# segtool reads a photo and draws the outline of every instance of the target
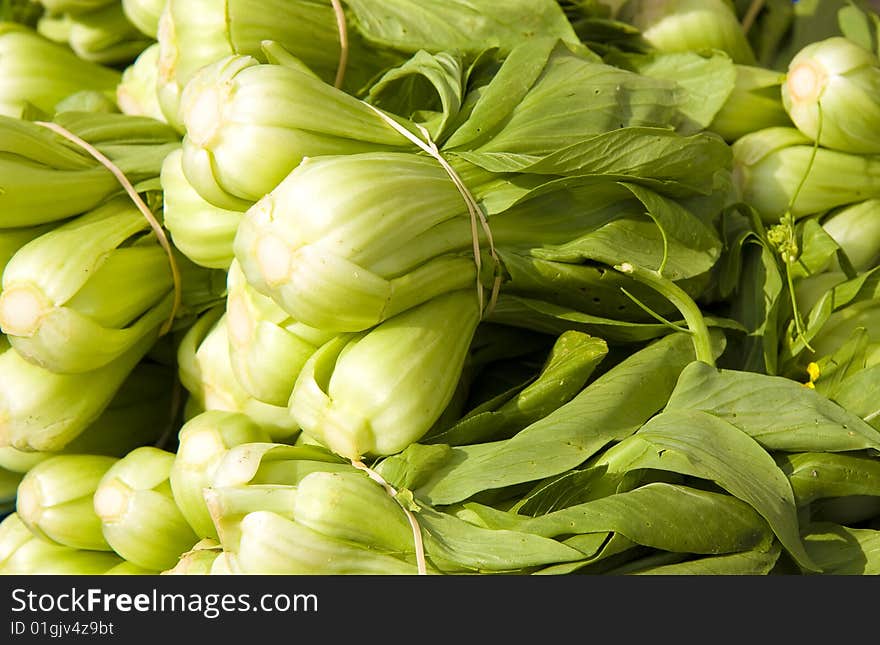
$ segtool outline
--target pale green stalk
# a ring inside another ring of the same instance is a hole
[[[31,28],[13,23],[0,23],[0,115],[20,118],[28,103],[46,113],[52,114],[57,103],[72,93],[86,89],[98,90],[111,98],[120,79],[119,71],[81,59],[69,49],[44,37]]]
[[[773,127],[752,132],[738,139],[732,146],[734,157],[734,182],[739,198],[756,209],[765,222],[776,223],[788,210],[796,218],[827,211],[833,208],[880,196],[880,156],[848,153],[818,146],[794,127]]]
[[[150,117],[164,122],[165,118],[159,105],[156,90],[156,86],[158,71],[158,44],[154,43],[145,49],[137,56],[133,62],[124,69],[121,79],[116,88],[116,101],[121,112],[125,114]]]
[[[113,552],[77,549],[47,542],[30,531],[15,512],[4,518],[0,525],[0,575],[101,575],[123,564],[124,560]]]
[[[270,442],[270,436],[245,414],[215,410],[208,410],[187,421],[180,430],[178,446],[169,476],[172,493],[177,506],[197,535],[203,538],[216,538],[217,534],[203,497],[203,491],[212,484],[214,474],[224,455],[234,446],[254,442]]]
[[[433,158],[404,153],[373,153],[330,156],[306,160],[245,213],[236,235],[234,251],[248,282],[258,291],[271,297],[298,322],[327,331],[360,331],[439,294],[475,285],[476,271],[470,222],[463,197],[449,176]]]
[[[158,27],[161,14],[166,4],[166,0],[121,0],[121,6],[128,20],[143,34],[154,40],[158,40]]]
[[[822,217],[821,222],[822,227],[842,249],[851,265],[858,272],[866,271],[875,267],[880,263],[880,198],[872,198],[836,209]],[[831,269],[840,268],[836,256],[832,261]]]
[[[316,471],[336,472],[340,471],[349,472],[355,470],[351,464],[321,446],[313,445],[292,445],[262,442],[250,442],[231,447],[222,457],[214,470],[211,483],[212,488],[229,488],[268,485],[295,486],[307,475]]]
[[[69,48],[68,42],[70,34],[70,30],[73,20],[73,16],[68,13],[43,13],[36,23],[35,28],[40,35],[54,42]]]
[[[117,178],[88,153],[56,132],[32,122],[0,115],[0,228],[19,228],[56,222],[98,207],[110,196],[123,190]],[[179,145],[176,133],[167,125],[149,118],[121,114],[70,112],[56,116],[54,122],[93,145],[113,162],[134,185],[158,177],[164,157]]]
[[[295,486],[283,484],[259,484],[243,486],[217,486],[206,489],[205,498],[212,520],[216,525],[220,543],[224,545],[237,543],[240,538],[240,520],[247,514],[256,510],[264,510],[278,513],[291,520],[296,503],[297,491]]]
[[[165,250],[148,235],[149,223],[127,196],[119,196],[92,211],[43,234],[20,249],[5,266],[0,295],[0,327],[14,347],[29,360],[53,372],[68,373],[91,371],[105,366],[146,338],[156,338],[160,328],[172,312],[173,286],[171,270]]]
[[[335,575],[411,575],[419,573],[417,566],[398,558],[327,537],[269,511],[256,511],[245,516],[241,521],[241,539],[237,546],[236,561],[241,572],[253,574]]]
[[[56,454],[47,452],[35,451],[26,451],[17,449],[11,446],[0,447],[0,467],[6,471],[16,473],[22,476],[38,464]]]
[[[286,407],[267,404],[252,397],[236,379],[229,356],[229,343],[225,312],[215,309],[204,313],[199,321],[192,325],[182,340],[178,350],[179,375],[184,388],[188,391],[197,410],[217,410],[244,413],[267,431],[274,440],[287,440],[298,435],[300,428]]]
[[[753,65],[735,65],[736,77],[734,89],[707,129],[720,135],[728,142],[733,142],[745,134],[768,127],[783,126],[790,126],[791,122],[781,99],[780,91],[785,79],[785,74],[778,71]]]
[[[117,2],[119,0],[39,0],[40,4],[44,7],[47,13],[56,14],[69,14],[73,15],[93,11]]]
[[[174,502],[168,478],[175,458],[173,453],[152,447],[142,447],[130,452],[111,467],[100,481],[94,495],[94,509],[102,524],[103,535],[115,552],[125,559],[143,568],[160,571],[173,567],[181,554],[187,551],[197,542],[198,538]]]
[[[305,476],[297,486],[296,503],[293,508],[294,521],[321,534],[399,557],[411,557],[415,552],[413,529],[399,503],[388,494],[385,489],[362,472],[324,472],[318,471]]]
[[[727,53],[736,63],[754,64],[756,59],[746,34],[730,2],[723,0],[628,0],[618,9],[617,18],[633,25],[641,31],[643,37],[653,46],[662,51],[698,51],[706,49],[719,49]]]
[[[201,68],[186,86],[181,99],[180,114],[185,127],[183,169],[190,182],[206,200],[224,208],[240,208],[256,201],[271,190],[306,157],[394,149],[413,149],[414,145],[389,125],[370,106],[301,69],[278,64],[262,64],[253,56],[231,55]]]
[[[172,368],[142,360],[125,379],[105,409],[76,436],[56,451],[21,450],[10,446],[0,447],[0,468],[26,474],[31,468],[45,460],[60,454],[83,454],[122,457],[132,449],[159,441],[170,426],[176,413],[173,403],[172,391],[175,386],[173,380],[174,373]]]
[[[336,334],[306,326],[292,318],[270,298],[256,291],[246,280],[237,260],[233,260],[228,270],[228,290],[226,316],[231,365],[237,380],[247,392],[260,401],[279,406],[287,406],[296,379],[305,363],[318,347],[332,338]],[[266,361],[267,356],[273,357],[273,361]]]
[[[52,457],[38,464],[28,471],[18,488],[17,513],[24,524],[35,534],[48,541],[78,549],[111,550],[103,536],[101,522],[93,509],[93,495],[102,477],[117,460],[113,457],[80,454],[76,455],[71,454]]]
[[[807,44],[796,53],[787,68],[786,80],[781,89],[781,97],[786,110],[795,126],[812,140],[827,148],[858,154],[880,154],[880,61],[876,54],[841,36],[835,36]]]
[[[0,343],[0,372],[5,376],[0,383],[0,446],[11,446],[22,450],[61,451],[91,425],[109,405],[122,385],[153,344],[155,338],[145,337],[125,353],[102,367],[92,371],[69,374],[58,374],[37,366],[24,358],[14,348],[4,347],[5,339]]]
[[[81,59],[109,66],[127,64],[131,62],[154,41],[143,33],[129,21],[123,10],[121,3],[117,1],[99,9],[71,17],[68,35],[68,45]]]
[[[164,223],[176,247],[193,262],[202,266],[227,270],[234,258],[233,244],[236,232],[243,215],[243,211],[220,208],[205,200],[186,178],[182,165],[182,151],[176,149],[167,156],[162,166],[161,181],[163,192],[163,211]]]
[[[321,346],[307,361],[298,378],[289,402],[290,413],[301,426],[304,433],[343,457],[357,460],[366,455],[387,455],[399,452],[423,436],[439,417],[451,399],[460,379],[465,359],[481,316],[476,294],[469,289],[441,295],[386,320],[364,333],[341,335]]]
[[[288,508],[296,504],[289,504],[281,511],[272,510],[272,503],[263,504],[268,508],[248,511],[248,507],[254,508],[252,501],[237,499],[237,495],[229,496],[223,488],[209,499],[222,535],[221,542],[228,555],[233,572],[247,574],[333,575],[340,574],[418,574],[417,566],[390,555],[330,537],[301,525],[290,518]]]
[[[160,61],[159,96],[166,118],[183,131],[184,123],[179,111],[184,88],[199,69],[229,55],[236,54],[254,56],[265,62],[266,58],[262,48],[264,41],[275,41],[288,50],[327,83],[335,82],[341,54],[339,31],[335,14],[330,2],[316,2],[309,0],[168,0],[159,20],[157,38],[161,48]],[[382,69],[399,61],[401,57],[366,45],[356,30],[350,27],[347,31],[349,52],[342,88],[350,92],[357,92]]]
[[[44,224],[46,225],[17,228],[0,228],[0,276],[2,276],[3,271],[8,262],[21,247],[53,228],[53,224]]]
[[[124,561],[119,564],[109,569],[102,574],[104,575],[159,575],[158,571],[147,569],[126,561]]]

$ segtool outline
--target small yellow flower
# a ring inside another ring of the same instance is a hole
[[[820,369],[817,363],[811,361],[807,366],[806,370],[809,378],[808,382],[804,383],[804,386],[815,390],[815,383],[818,379],[820,375]]]

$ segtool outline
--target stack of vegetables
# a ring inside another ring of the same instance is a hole
[[[880,16],[864,3],[832,1],[834,20],[818,22],[805,3],[555,0],[494,2],[267,0],[166,0],[162,2],[7,2],[0,30],[0,242],[0,332],[0,475],[8,513],[0,525],[0,572],[143,574],[870,574],[880,572],[880,339],[875,328],[880,260],[877,123],[880,118]],[[101,38],[79,39],[73,26],[100,22]]]

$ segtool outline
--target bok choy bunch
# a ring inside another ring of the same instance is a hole
[[[3,156],[0,160],[0,210],[0,228],[16,228],[61,221],[94,208],[110,196],[123,190],[116,177],[89,154],[57,133],[30,121],[2,116],[0,123]],[[166,154],[180,146],[179,138],[169,126],[150,118],[119,114],[66,112],[51,120],[95,147],[123,172],[136,188],[158,177]]]

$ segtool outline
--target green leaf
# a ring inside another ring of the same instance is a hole
[[[680,89],[672,82],[656,79],[604,63],[587,49],[560,42],[549,53],[535,52],[535,59],[547,62],[536,76],[536,62],[520,60],[525,56],[514,50],[518,61],[506,60],[495,78],[482,90],[469,118],[446,142],[443,150],[488,153],[515,153],[544,158],[575,142],[630,126],[665,129],[677,118]],[[516,72],[515,80],[508,77]],[[500,94],[505,88],[509,94]]]
[[[780,308],[783,302],[783,279],[775,255],[760,236],[754,232],[746,217],[736,212],[728,212],[724,220],[726,250],[719,262],[719,280],[721,284],[721,295],[728,303],[728,315],[742,324],[746,331],[745,337],[731,337],[729,349],[723,358],[730,367],[747,371],[776,374],[778,366],[778,356]]]
[[[450,514],[439,512],[423,506],[416,517],[424,533],[426,551],[439,563],[447,561],[476,572],[491,572],[514,571],[530,567],[582,559],[583,553],[556,540],[532,533],[502,529],[488,529],[468,523]]]
[[[574,329],[604,338],[609,342],[620,343],[646,342],[668,334],[670,330],[666,325],[661,323],[633,322],[627,319],[616,319],[587,314],[569,307],[559,305],[536,298],[529,298],[502,293],[495,307],[488,318],[495,322],[525,328],[549,334],[558,334],[570,329]]]
[[[546,362],[536,380],[524,388],[515,396],[496,409],[466,415],[446,431],[431,437],[431,443],[463,444],[507,438],[526,426],[539,420],[569,401],[582,389],[598,365],[607,356],[608,348],[605,341],[576,331],[568,331],[559,336]]]
[[[865,328],[859,326],[841,347],[831,355],[824,356],[814,361],[819,369],[819,378],[813,379],[815,389],[820,393],[833,400],[837,400],[837,395],[841,388],[843,382],[865,368],[868,348],[870,340],[869,334]]]
[[[656,341],[629,356],[593,381],[570,401],[509,439],[497,442],[453,448],[451,458],[415,491],[417,496],[435,505],[449,504],[464,500],[481,491],[537,480],[561,473],[582,463],[607,444],[630,435],[665,404],[681,369],[695,358],[689,334],[675,333]]]
[[[722,107],[733,90],[736,82],[736,69],[730,56],[719,50],[705,52],[658,52],[637,63],[636,68],[638,72],[651,77],[674,81],[685,90],[681,105],[681,109],[686,121],[678,130],[688,132],[696,132],[707,128]]]
[[[835,319],[845,318],[849,317],[852,325],[852,317],[845,315],[834,315],[847,310],[856,313],[859,307],[871,308],[880,300],[880,265],[859,274],[855,277],[836,284],[825,292],[812,307],[807,318],[804,338],[791,341],[783,348],[784,356],[788,361],[794,361],[806,348],[805,343],[810,343],[815,351],[817,343],[831,344],[835,348],[845,342],[846,338],[840,338],[839,333],[835,333],[835,324],[828,324]]]
[[[829,575],[880,575],[880,531],[866,528],[853,528],[824,522],[811,524],[804,532],[803,539],[808,552],[821,568],[823,573]]]
[[[880,364],[876,364],[857,372],[842,382],[833,397],[836,402],[850,412],[858,416],[880,432]]]
[[[686,279],[707,272],[717,260],[721,251],[721,242],[714,230],[676,202],[646,188],[633,184],[624,184],[645,207],[647,216],[626,216],[616,219],[581,237],[564,244],[535,249],[531,252],[538,258],[568,262],[591,260],[614,266],[625,261],[644,268],[655,270],[663,269],[664,276],[672,280]]]
[[[391,113],[402,116],[420,124],[426,128],[432,140],[436,142],[442,139],[451,121],[457,116],[463,101],[465,75],[462,58],[442,51],[434,56],[425,51],[420,51],[401,65],[388,71],[372,85],[364,100]]]
[[[867,13],[853,4],[851,4],[840,9],[837,14],[838,22],[841,31],[844,36],[869,51],[874,52],[877,42],[876,23],[870,19]]]
[[[675,409],[662,412],[648,421],[633,435],[599,457],[593,465],[598,466],[607,465],[611,474],[643,468],[656,468],[713,481],[734,496],[749,504],[766,520],[780,541],[800,565],[807,569],[813,569],[814,565],[804,550],[798,534],[798,521],[793,493],[790,484],[769,453],[743,431],[720,418],[703,411]],[[624,454],[624,459],[615,459],[615,451]]]
[[[859,495],[880,496],[880,458],[857,454],[813,453],[801,453],[792,455],[777,455],[776,461],[791,483],[798,507],[803,507],[818,499]]]
[[[447,461],[451,454],[450,446],[444,444],[428,445],[415,443],[402,452],[390,456],[383,459],[374,467],[375,471],[387,481],[392,482],[398,488],[414,489],[421,485],[432,471]]]
[[[796,279],[820,273],[828,267],[838,251],[839,246],[820,224],[817,218],[808,218],[800,221],[797,226],[800,239],[801,251],[796,262],[791,265],[792,277]]]
[[[471,51],[496,46],[507,52],[523,42],[543,37],[553,37],[577,43],[577,37],[558,4],[551,0],[510,0],[502,4],[489,0],[450,0],[439,4],[430,0],[383,0],[382,4],[370,0],[346,0],[346,5],[353,13],[358,29],[365,39],[373,43],[412,53],[422,49],[431,49],[435,51]]]
[[[597,567],[603,569],[621,558],[626,560],[643,550],[636,544],[621,534],[613,533],[593,533],[574,536],[565,540],[566,545],[574,546],[589,556],[584,559],[577,561],[552,565],[536,570],[532,575],[568,575],[580,570],[589,569],[589,573],[597,573]]]
[[[667,411],[702,411],[736,426],[768,450],[795,452],[823,451],[836,452],[869,448],[880,449],[880,433],[861,419],[814,390],[788,378],[735,370],[717,369],[701,363],[693,363],[684,369],[666,407]]]
[[[565,145],[556,147],[553,152],[542,156],[531,154],[510,154],[510,151],[456,150],[455,155],[492,172],[520,172],[543,175],[559,175],[587,180],[602,176],[610,180],[637,182],[673,197],[711,194],[715,188],[717,169],[730,167],[732,157],[729,146],[717,135],[706,133],[684,136],[672,130],[656,127],[627,126],[577,139],[569,138]]]
[[[548,537],[570,534],[615,532],[623,535],[634,543],[662,550],[685,553],[723,553],[747,550],[772,539],[772,535],[766,523],[750,505],[730,495],[659,482],[647,484],[631,491],[619,493],[522,521],[518,526],[518,530]]]
[[[568,507],[584,503],[603,496],[604,492],[602,485],[607,469],[603,467],[576,469],[559,476],[540,483],[529,493],[518,502],[512,506],[510,510],[522,515],[534,516],[543,515]]]
[[[537,250],[536,254],[506,249],[498,250],[509,278],[502,287],[506,294],[536,299],[562,307],[568,307],[587,315],[633,323],[655,322],[656,318],[647,314],[627,293],[660,315],[669,316],[678,315],[674,306],[656,291],[637,282],[633,278],[594,261],[578,259],[576,245],[565,245]],[[692,293],[698,293],[706,281],[699,276],[689,285],[679,285]],[[662,242],[658,242],[658,257],[662,252]]]
[[[776,564],[781,553],[781,548],[778,542],[774,542],[768,550],[758,549],[737,553],[691,559],[683,562],[640,569],[631,572],[632,575],[715,575],[766,575],[770,573]]]
[[[493,131],[524,98],[541,74],[557,47],[558,42],[554,39],[540,38],[519,43],[508,55],[487,86],[471,91],[468,98],[474,102],[466,120],[452,133],[443,146],[444,151],[460,148],[466,149],[491,135]]]

